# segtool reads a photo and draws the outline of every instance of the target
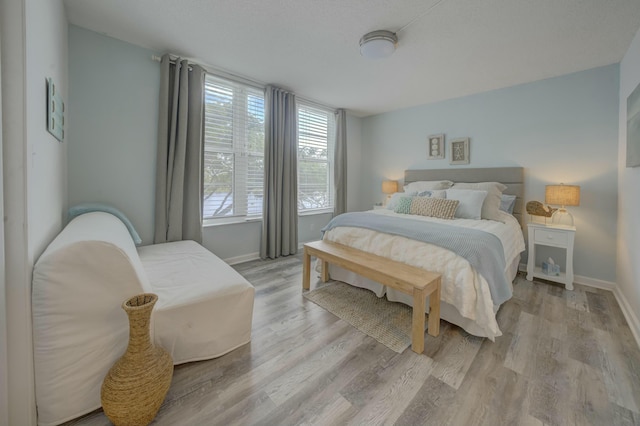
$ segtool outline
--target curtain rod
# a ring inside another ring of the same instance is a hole
[[[226,78],[239,83],[245,84],[258,89],[264,90],[268,84],[248,78],[243,76],[239,76],[230,72],[214,67],[200,65],[206,72],[217,76]],[[297,98],[306,103],[319,107],[331,109],[337,112],[338,108],[331,106],[300,96],[296,94]],[[161,62],[162,57],[157,55],[152,55],[151,59],[156,62]],[[170,61],[174,63],[179,56],[170,54],[169,53]],[[191,60],[188,58],[182,58],[184,59]]]

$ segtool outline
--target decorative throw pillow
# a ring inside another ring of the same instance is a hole
[[[417,194],[418,196],[425,197],[442,198],[446,198],[446,190],[426,190]]]
[[[411,214],[411,209],[412,201],[413,197],[401,197],[398,201],[398,202],[394,210],[395,213],[406,214]]]
[[[411,197],[417,195],[417,192],[395,192],[388,201],[386,205],[386,208],[390,210],[395,210],[397,204],[402,197]]]
[[[504,220],[501,216],[499,208],[502,193],[507,187],[503,184],[496,182],[483,182],[479,183],[455,183],[452,187],[452,189],[465,189],[482,190],[487,191],[487,195],[483,203],[481,214],[481,218],[499,221],[504,223]]]
[[[459,189],[447,189],[447,199],[458,200],[460,203],[455,213],[455,217],[459,218],[480,220],[483,203],[487,195],[487,191]]]
[[[501,196],[500,209],[501,210],[510,214],[513,214],[514,207],[515,205],[516,197],[517,196],[513,195],[502,194]]]
[[[411,182],[404,186],[404,191],[409,192],[413,191],[420,192],[428,190],[442,190],[450,188],[453,184],[453,182],[446,180],[442,180],[438,181],[421,181]]]
[[[453,200],[441,198],[427,197],[413,197],[410,209],[410,214],[440,218],[441,219],[453,219],[459,204],[459,200]]]

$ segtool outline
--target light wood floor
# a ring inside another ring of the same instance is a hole
[[[494,342],[472,336],[442,320],[440,337],[426,336],[425,355],[416,355],[409,349],[398,355],[301,296],[301,257],[297,256],[274,261],[254,261],[236,267],[256,288],[252,342],[218,359],[177,366],[169,393],[154,423],[160,425],[294,425],[302,424],[497,425],[640,425],[640,352],[612,293],[580,286],[571,292],[551,283],[526,281],[521,276],[516,280],[514,297],[501,307],[497,318],[504,334]],[[68,424],[105,425],[110,423],[100,410]]]

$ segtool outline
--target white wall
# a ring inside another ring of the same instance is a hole
[[[382,200],[381,181],[385,179],[402,179],[404,169],[523,166],[526,174],[526,200],[544,200],[544,185],[561,182],[581,185],[581,206],[571,208],[577,229],[574,266],[576,274],[611,283],[615,281],[617,185],[618,95],[618,64],[578,73],[452,100],[397,111],[363,119],[362,141],[362,206],[366,207]],[[429,134],[445,133],[447,141],[457,137],[470,137],[470,164],[466,166],[449,166],[449,152],[444,160],[426,160],[426,139]]]
[[[46,131],[46,78],[51,77],[56,81],[63,98],[67,100],[67,24],[62,0],[23,0],[2,3],[2,15],[3,172],[5,218],[6,296],[8,327],[7,333],[8,351],[9,424],[31,425],[36,422],[31,327],[31,270],[36,259],[61,228],[63,215],[66,208],[66,143],[60,143]]]
[[[158,53],[74,26],[69,26],[70,82],[70,119],[74,123],[69,132],[69,205],[93,201],[112,204],[119,208],[130,218],[145,244],[151,244],[153,239],[156,145],[160,66],[151,60],[151,56]],[[221,258],[240,261],[256,257],[260,246],[261,222],[254,221],[245,223],[204,227],[202,244]],[[357,192],[359,164],[360,119],[348,116],[348,156],[355,158],[354,168],[349,162],[349,191]],[[331,219],[330,213],[299,217],[299,241],[303,242],[320,238],[320,229]],[[357,209],[351,197],[347,206],[351,209]]]
[[[8,409],[9,411],[8,376],[8,361],[7,338],[6,292],[5,277],[5,264],[4,247],[5,243],[4,232],[4,221],[0,221],[0,226],[0,330],[0,425],[8,424],[9,420]],[[3,189],[2,162],[2,91],[1,87],[2,77],[2,67],[1,63],[2,55],[2,22],[0,19],[0,217],[4,217],[4,193]],[[0,14],[3,8],[0,5]]]
[[[640,167],[626,168],[627,124],[627,98],[640,82],[640,30],[636,35],[620,65],[619,143],[618,158],[618,182],[619,186],[618,215],[617,277],[620,292],[623,297],[622,304],[627,304],[626,309],[627,317],[635,334],[636,339],[640,345],[640,322],[638,318],[640,314],[640,206]]]
[[[67,107],[69,106],[68,85],[68,43],[66,14],[61,0],[28,0],[26,10],[26,56],[27,78],[26,103],[28,158],[29,257],[35,261],[62,228],[67,206],[67,152],[68,138],[61,143],[46,130],[46,97],[45,82],[48,77],[52,78]],[[65,130],[68,137],[69,115],[65,115]]]

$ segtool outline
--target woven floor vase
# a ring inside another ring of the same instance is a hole
[[[157,295],[148,293],[135,296],[125,301],[122,306],[129,318],[130,329],[128,346],[126,352],[111,368],[104,379],[101,390],[101,402],[105,414],[115,426],[125,425],[148,425],[155,417],[167,393],[171,383],[173,371],[173,362],[171,356],[162,348],[154,346],[151,341],[149,328],[152,309],[158,299]]]

